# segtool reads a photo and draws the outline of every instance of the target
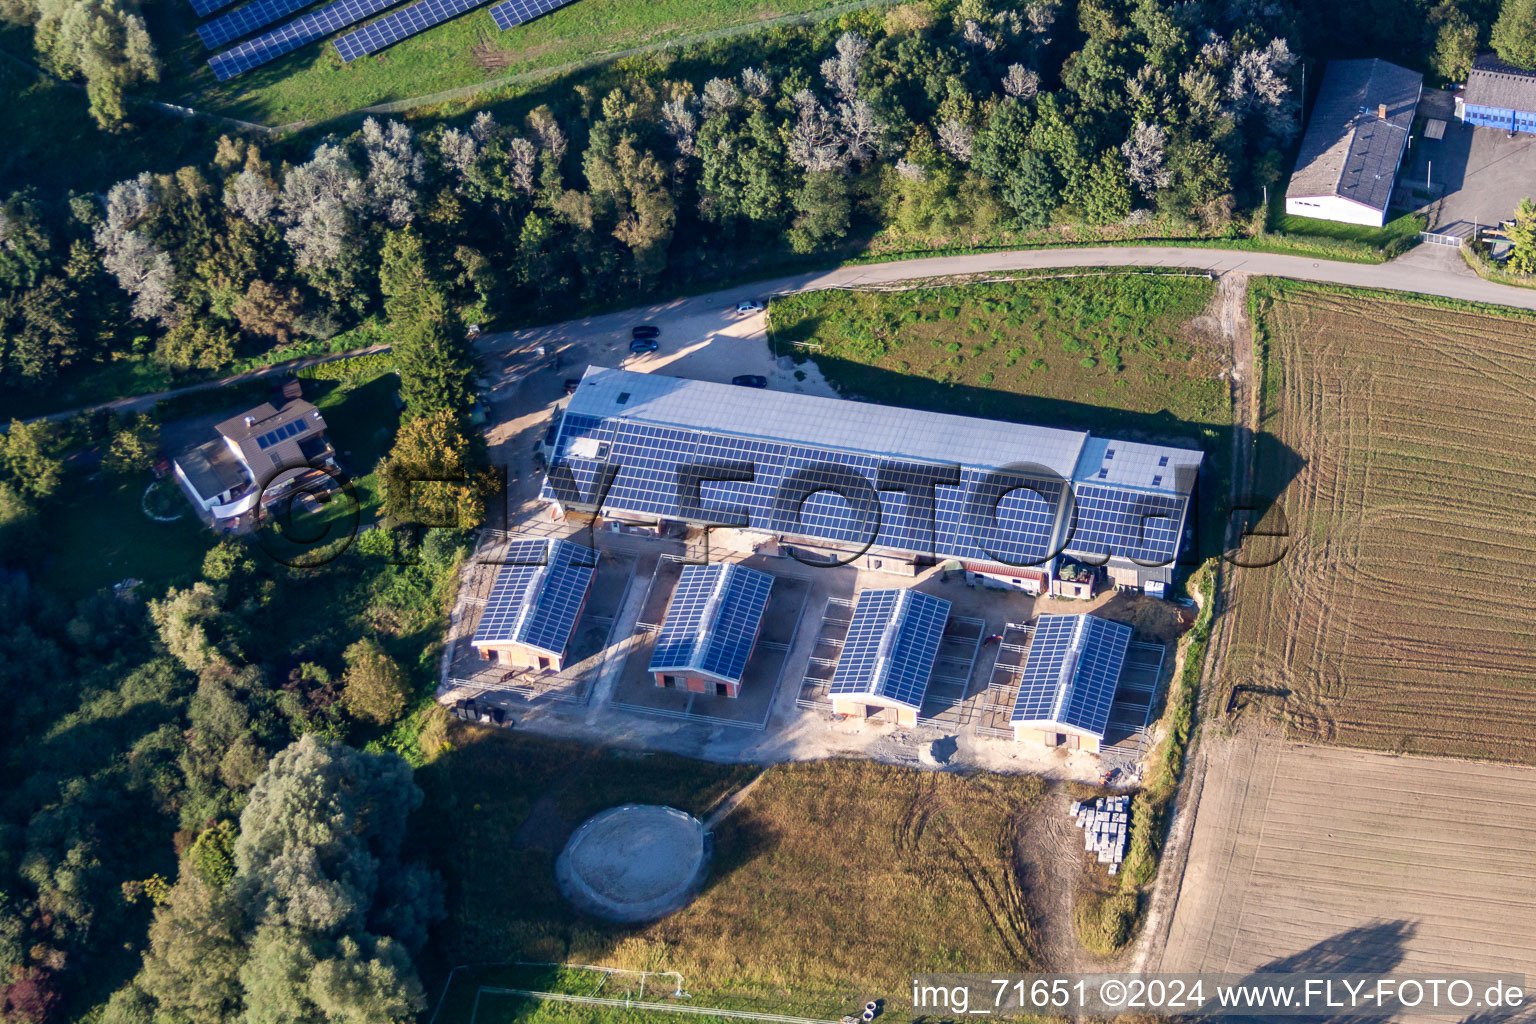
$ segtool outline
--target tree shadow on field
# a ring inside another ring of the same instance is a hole
[[[1268,982],[1259,975],[1294,974],[1298,986],[1307,978],[1325,974],[1383,974],[1391,972],[1401,964],[1409,941],[1416,931],[1416,923],[1404,920],[1379,922],[1346,930],[1287,957],[1273,960],[1256,968],[1245,980],[1261,988]],[[1279,1019],[1310,1022],[1380,1021],[1388,1018],[1379,1012],[1364,1014],[1343,1009],[1338,1012],[1312,1015],[1221,1015],[1222,1021],[1265,1022]]]

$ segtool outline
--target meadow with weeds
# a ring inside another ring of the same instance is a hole
[[[681,972],[698,1005],[790,1012],[834,1019],[879,993],[901,1014],[913,971],[1020,970],[1036,963],[1037,945],[1015,863],[1023,815],[1043,798],[1044,784],[1034,777],[923,772],[865,761],[827,761],[756,767],[711,764],[665,755],[637,755],[461,726],[451,733],[451,749],[418,774],[429,795],[417,834],[449,881],[449,919],[444,927],[442,972],[458,964],[527,960]],[[628,801],[664,803],[701,815],[761,771],[762,777],[733,812],[715,825],[711,878],[693,905],[648,927],[623,928],[576,917],[557,892],[551,867],[569,832],[594,811]],[[491,968],[455,980],[441,1020],[464,1021],[478,985],[508,985],[506,969]]]

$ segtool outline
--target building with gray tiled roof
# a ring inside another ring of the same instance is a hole
[[[1328,64],[1310,116],[1286,194],[1287,214],[1378,227],[1385,223],[1397,171],[1405,153],[1422,88],[1422,75],[1378,59],[1334,60]]]

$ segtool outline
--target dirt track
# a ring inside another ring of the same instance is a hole
[[[1209,766],[1190,853],[1168,944],[1151,970],[1237,972],[1254,970],[1511,971],[1536,976],[1536,888],[1530,881],[1532,849],[1536,847],[1536,769],[1413,757],[1287,743],[1253,732],[1235,739],[1207,739]]]

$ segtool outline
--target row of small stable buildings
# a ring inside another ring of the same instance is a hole
[[[1132,634],[1131,627],[1086,613],[1038,616],[1019,677],[1019,688],[1009,720],[1016,740],[1097,752],[1104,737]],[[894,710],[899,725],[916,726],[950,611],[949,601],[909,589],[864,590],[859,596],[828,692],[836,715],[858,715],[874,710]]]
[[[1097,751],[1105,730],[1131,635],[1131,628],[1090,614],[1040,616],[1035,626],[1011,719],[1016,739]],[[759,635],[775,577],[739,563],[684,566],[676,583],[647,668],[658,686],[730,698],[739,697],[744,673]],[[835,714],[850,715],[892,711],[901,725],[916,726],[951,610],[951,602],[908,588],[869,589],[859,593],[828,692]],[[594,552],[568,540],[514,540],[499,571],[471,644],[483,658],[511,668],[560,672],[595,576]]]

